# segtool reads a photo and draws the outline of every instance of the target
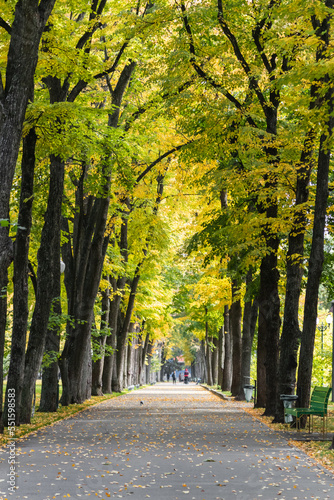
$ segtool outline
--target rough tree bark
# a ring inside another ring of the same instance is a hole
[[[117,368],[117,384],[115,388],[116,392],[120,392],[123,390],[124,378],[125,356],[128,338],[129,328],[131,323],[131,319],[134,307],[137,290],[140,279],[139,271],[141,266],[138,269],[138,265],[133,279],[131,282],[130,294],[128,302],[125,316],[120,329],[117,336],[117,352],[116,356]]]
[[[59,398],[58,358],[53,358],[58,355],[60,346],[60,333],[59,326],[57,324],[49,326],[46,336],[45,347],[45,354],[51,356],[53,360],[50,364],[43,369],[42,376],[42,383],[40,405],[38,411],[43,412],[56,412],[58,408]],[[60,282],[60,278],[54,281],[53,295],[54,299],[52,305],[53,314],[61,315],[62,311],[61,306],[60,291],[61,287]]]
[[[109,292],[108,288],[102,292],[101,309],[102,307],[100,331],[101,329],[102,331],[101,335],[95,340],[98,342],[99,350],[99,354],[100,358],[93,362],[92,369],[92,396],[103,396],[102,384],[103,385],[102,379],[105,356],[104,352],[107,338],[107,336],[103,330],[103,329],[109,325],[109,315],[110,307]]]
[[[246,384],[250,384],[251,359],[254,331],[252,331],[252,307],[253,305],[252,300],[248,299],[244,305],[243,317],[242,340],[242,349],[241,376],[241,383],[242,387]],[[249,285],[251,278],[251,272],[249,272],[246,279],[246,284]]]
[[[279,379],[279,387],[277,398],[279,398],[280,394],[294,394],[296,385],[297,355],[300,343],[301,334],[298,316],[303,270],[304,239],[307,221],[305,206],[304,204],[308,201],[309,193],[308,187],[310,178],[311,171],[314,165],[313,153],[314,147],[314,132],[312,129],[307,135],[301,155],[300,163],[297,167],[296,198],[292,224],[292,228],[289,234],[287,259],[286,268],[286,287],[283,322],[282,332],[280,340]],[[275,422],[284,422],[284,408],[282,402],[277,399]]]
[[[146,382],[146,378],[145,362],[148,354],[148,350],[150,343],[150,336],[149,332],[147,332],[145,338],[144,344],[142,347],[141,357],[140,362],[140,369],[139,371],[140,383],[143,384]]]
[[[13,25],[6,27],[11,36],[8,53],[5,83],[4,89],[1,73],[0,77],[0,219],[8,219],[9,211],[9,202],[13,179],[20,143],[23,123],[28,102],[33,94],[34,80],[34,75],[38,58],[38,53],[41,36],[56,0],[42,0],[39,4],[35,0],[17,1],[15,8],[15,14]],[[0,276],[4,276],[7,268],[13,257],[11,240],[9,239],[7,230],[0,227]]]
[[[313,361],[313,355],[317,313],[318,295],[324,257],[324,236],[328,191],[328,177],[330,158],[330,151],[328,145],[328,136],[332,135],[333,122],[333,118],[329,117],[329,132],[321,135],[318,165],[316,197],[311,252],[309,262],[309,270],[306,291],[303,328],[301,342],[300,354],[298,372],[298,382],[297,386],[298,404],[302,407],[307,407],[309,403],[311,384]]]
[[[21,181],[20,204],[18,219],[18,225],[14,249],[14,272],[13,321],[10,362],[7,384],[6,394],[9,388],[15,390],[16,402],[17,407],[20,408],[24,371],[24,367],[26,344],[28,321],[28,268],[29,264],[28,259],[30,233],[32,222],[32,212],[34,181],[36,134],[34,129],[31,129],[27,136],[23,140],[23,152],[21,166]],[[16,426],[20,425],[19,417],[20,413],[16,411]],[[7,415],[7,396],[5,397],[4,414]],[[7,418],[5,422],[7,425]]]
[[[132,279],[130,285],[130,293],[126,309],[125,315],[122,322],[119,326],[117,334],[117,347],[116,358],[117,374],[116,379],[113,383],[113,388],[115,387],[116,392],[120,392],[123,390],[123,386],[125,355],[126,345],[127,347],[129,329],[136,298],[137,291],[140,279],[140,271],[144,263],[152,236],[152,229],[149,228],[146,238],[145,245],[142,251],[143,255],[137,265]],[[157,176],[157,195],[153,211],[153,216],[157,215],[160,203],[162,199],[164,187],[164,179],[167,172],[167,168],[165,168],[164,172]]]
[[[109,322],[109,327],[112,334],[107,338],[106,345],[112,348],[113,354],[105,358],[104,362],[102,378],[102,391],[107,394],[112,392],[113,369],[115,364],[117,343],[117,333],[118,313],[119,307],[124,289],[126,280],[125,276],[117,279],[109,276],[109,280],[112,291],[112,299],[110,299]],[[127,230],[127,222],[126,224],[122,224],[121,231]]]
[[[87,393],[87,378],[89,374],[87,370],[87,357],[90,353],[91,327],[93,316],[93,309],[101,276],[103,263],[108,243],[109,236],[105,236],[109,204],[109,198],[108,194],[111,171],[109,166],[103,165],[105,182],[103,197],[91,197],[91,208],[88,218],[83,211],[84,192],[81,188],[81,211],[79,215],[82,221],[77,230],[77,247],[73,247],[73,255],[70,264],[72,263],[75,280],[73,284],[65,280],[69,289],[68,296],[73,295],[69,305],[69,314],[75,318],[75,326],[68,325],[69,334],[61,358],[61,368],[63,383],[63,392],[61,401],[63,405],[81,402],[90,397],[90,392]],[[112,95],[112,100],[115,107],[108,120],[108,125],[113,128],[117,128],[122,99],[136,65],[134,62],[129,62],[123,69]],[[76,252],[77,248],[80,250],[78,254]]]
[[[313,359],[314,340],[316,325],[318,291],[323,262],[323,236],[328,193],[328,173],[330,157],[329,146],[327,142],[332,137],[333,121],[331,115],[333,108],[333,92],[329,86],[330,79],[328,73],[311,84],[310,96],[311,94],[310,110],[323,108],[325,117],[322,127],[318,157],[318,168],[315,211],[311,252],[309,263],[309,271],[304,311],[303,333],[299,331],[297,297],[299,298],[302,273],[301,262],[297,260],[287,263],[287,284],[291,274],[291,292],[288,299],[288,285],[282,336],[282,347],[281,358],[282,372],[280,386],[281,391],[290,394],[295,385],[295,379],[297,359],[297,353],[300,336],[303,344],[301,348],[297,394],[299,398],[298,406],[307,406],[309,402]],[[308,185],[311,171],[314,163],[313,156],[315,132],[312,128],[307,134],[301,156],[300,166],[297,173],[297,186],[296,205],[304,203],[308,200]],[[316,55],[316,62],[326,60],[329,56],[327,52],[330,38],[330,15],[320,21],[314,14],[312,18],[313,29],[320,43],[317,48]],[[297,227],[289,240],[289,255],[299,255],[301,259],[303,252],[306,218],[303,208],[296,211],[294,221]],[[281,404],[275,420],[283,421],[283,410]],[[325,0],[326,8],[333,9],[333,0]],[[328,89],[326,93],[322,93],[323,86]],[[290,327],[288,323],[290,317]]]
[[[230,325],[232,332],[232,341],[233,345],[232,354],[232,382],[231,391],[232,395],[239,399],[243,397],[241,375],[241,355],[242,351],[241,346],[241,329],[242,311],[240,299],[237,299],[236,296],[238,289],[236,281],[234,279],[232,286],[232,304],[230,310]]]
[[[222,0],[218,0],[218,21],[223,32],[229,41],[236,57],[249,81],[249,87],[254,93],[262,110],[266,125],[266,134],[272,138],[272,143],[259,144],[268,159],[268,168],[270,168],[270,176],[264,176],[265,186],[269,193],[264,208],[260,203],[258,208],[260,212],[265,214],[267,221],[277,219],[277,207],[276,190],[277,180],[275,174],[275,167],[278,160],[277,149],[274,141],[277,134],[277,116],[280,99],[279,87],[275,85],[275,73],[277,69],[277,55],[271,52],[269,57],[265,48],[266,37],[264,35],[272,28],[271,9],[275,6],[275,1],[269,5],[264,17],[257,19],[252,30],[253,41],[264,69],[272,85],[266,95],[247,60],[237,39],[226,21]],[[279,243],[279,238],[276,232],[270,228],[270,222],[263,226],[263,234],[268,254],[262,259],[259,300],[259,317],[258,380],[259,400],[266,405],[266,415],[275,415],[277,386],[278,356],[278,343],[280,327],[277,261],[277,251]],[[257,126],[249,116],[247,119],[253,128]]]
[[[269,243],[270,253],[263,258],[261,263],[260,280],[259,305],[258,348],[258,381],[261,381],[258,394],[258,406],[262,406],[265,402],[265,414],[271,416],[276,414],[278,364],[280,319],[280,302],[278,292],[279,273],[277,269],[277,255],[273,250],[275,245],[278,250],[278,240],[274,235],[273,242]],[[265,372],[265,396],[263,392],[263,380],[261,377],[263,368]],[[261,364],[259,358],[261,345],[261,355],[265,353],[265,357],[261,356]]]
[[[224,329],[222,326],[219,330],[218,345],[218,384],[222,389],[223,383],[223,378],[224,358],[224,352],[225,348],[224,337]]]
[[[213,337],[212,340],[214,346],[214,350],[212,354],[212,371],[213,385],[217,385],[218,383],[218,374],[219,354],[219,347],[218,345],[219,341],[218,337]]]
[[[230,312],[229,307],[227,304],[224,308],[224,342],[225,348],[224,359],[223,378],[222,391],[230,391],[232,384],[232,349],[233,351],[232,335],[230,325]]]
[[[61,212],[64,178],[64,161],[59,157],[51,155],[50,160],[50,182],[48,202],[38,255],[37,286],[37,296],[30,329],[29,340],[25,358],[25,366],[20,415],[22,423],[30,423],[32,403],[35,384],[42,360],[44,350],[50,310],[53,297],[53,285],[55,280],[60,280],[60,236]]]
[[[319,287],[324,257],[324,238],[328,192],[328,179],[331,153],[329,142],[332,136],[334,123],[333,114],[334,105],[333,88],[329,85],[330,78],[327,74],[323,79],[323,83],[328,85],[328,89],[322,99],[323,107],[327,109],[319,146],[316,193],[311,251],[309,261],[309,269],[306,290],[303,327],[301,342],[297,388],[298,402],[299,406],[307,406],[310,398],[314,343],[316,327],[317,309]],[[329,41],[329,17],[320,22],[313,17],[314,28],[320,39],[324,42],[319,50],[318,59],[322,58],[323,51],[327,49]],[[326,5],[332,9],[334,5],[333,0],[327,0]]]
[[[67,262],[65,270],[65,282],[69,299],[68,313],[74,320],[74,325],[68,325],[68,335],[60,361],[63,384],[62,404],[80,403],[89,398],[91,393],[86,391],[90,374],[89,368],[91,343],[91,329],[93,318],[93,310],[102,272],[102,268],[108,242],[105,232],[109,205],[109,197],[95,198],[88,214],[80,213],[81,217],[87,220],[82,226],[78,246],[74,248],[72,258],[69,263],[68,275],[66,279]],[[73,281],[68,278],[73,275]]]
[[[206,371],[207,383],[210,387],[211,386],[213,385],[212,374],[212,353],[209,341],[209,332],[207,316],[207,309],[205,309],[205,351]]]
[[[8,281],[8,273],[6,268],[5,274],[0,281],[0,286],[3,288],[0,288],[0,364],[1,362],[0,369],[0,403],[0,433],[3,433],[4,427],[3,416],[7,421],[7,417],[5,413],[4,414],[2,409],[3,393],[3,383],[4,381],[3,364],[5,345],[5,333],[6,329],[7,309],[7,293],[3,291],[6,289]]]
[[[54,6],[55,0],[43,0],[39,3],[34,0],[16,2],[14,20],[12,26],[3,25],[11,36],[7,58],[6,76],[4,88],[1,72],[0,76],[0,218],[9,221],[9,203],[12,185],[20,144],[23,123],[28,102],[33,94],[34,80],[34,75],[38,58],[38,51],[42,34],[50,14]],[[0,226],[0,307],[1,311],[0,336],[0,369],[2,373],[3,361],[2,347],[4,344],[4,339],[6,320],[6,304],[7,270],[13,258],[13,246],[9,234],[9,228]],[[2,415],[2,399],[1,397],[0,411]],[[0,394],[4,393],[1,384]]]

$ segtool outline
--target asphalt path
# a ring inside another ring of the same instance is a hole
[[[334,499],[334,476],[296,448],[291,447],[281,433],[273,431],[244,411],[245,405],[223,400],[196,384],[164,383],[135,391],[92,407],[69,419],[57,423],[34,434],[17,444],[15,452],[15,492],[10,492],[10,471],[9,458],[14,454],[8,447],[0,449],[0,499],[36,500],[94,498],[102,499],[121,498],[164,500],[192,499],[197,500],[226,500],[320,499]]]

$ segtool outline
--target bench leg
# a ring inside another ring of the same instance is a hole
[[[300,417],[296,417],[296,427],[298,433],[300,430]]]
[[[322,428],[323,434],[323,439],[325,439],[325,435],[327,435],[328,426],[327,417],[325,414],[322,418],[323,422]]]

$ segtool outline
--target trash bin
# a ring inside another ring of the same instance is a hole
[[[294,404],[294,403],[298,398],[298,396],[296,395],[289,395],[281,394],[279,399],[283,401],[284,408],[292,408]],[[293,416],[291,415],[285,415],[285,423],[289,423],[293,421]]]
[[[243,389],[244,389],[245,398],[247,402],[250,402],[253,396],[253,392],[255,387],[254,385],[244,385]]]

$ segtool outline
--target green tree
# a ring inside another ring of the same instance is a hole
[[[6,5],[2,2],[4,16],[0,19],[1,32],[5,31],[4,47],[7,54],[7,61],[5,68],[3,62],[0,75],[0,98],[1,102],[0,131],[0,220],[9,221],[9,204],[13,178],[20,145],[21,135],[26,109],[33,94],[34,76],[41,36],[54,6],[55,0],[44,0],[38,4],[34,1],[22,2],[17,2],[14,7],[10,4]],[[2,367],[6,314],[6,304],[7,270],[13,258],[12,242],[9,236],[9,226],[0,224],[0,289],[1,293],[0,302],[0,363]],[[0,380],[0,394],[2,403],[2,394],[3,380],[1,375]],[[5,69],[5,84],[2,74]]]

